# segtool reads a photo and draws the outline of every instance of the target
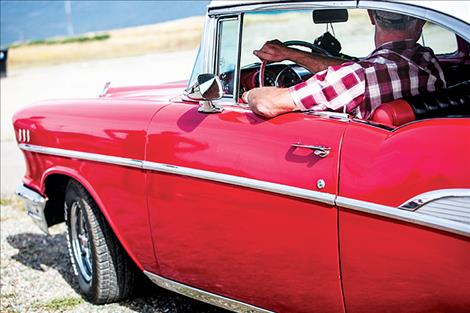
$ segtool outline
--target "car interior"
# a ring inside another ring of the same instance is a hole
[[[281,41],[286,45],[323,55],[340,57],[348,61],[358,61],[372,51],[373,30],[366,16],[366,10],[322,9],[305,12],[281,12],[245,14],[241,47],[240,81],[238,85],[238,99],[245,91],[262,86],[289,87],[308,79],[315,74],[300,66],[286,61],[273,63],[262,62],[251,54],[254,49],[259,49],[265,41],[281,37]],[[469,43],[451,31],[438,25],[427,22],[424,29],[419,44],[432,48],[440,62],[447,82],[447,88],[436,92],[418,95],[383,104],[374,111],[367,123],[392,129],[413,121],[432,118],[454,117],[470,117],[470,68]],[[219,74],[225,95],[233,95],[233,75],[235,67],[227,66],[227,56],[231,53],[223,36],[235,32],[230,25],[231,20],[222,21],[220,25],[219,66]],[[298,25],[288,19],[303,18],[305,23],[307,14],[314,28],[299,30]],[[271,31],[260,31],[262,22],[270,22]],[[279,20],[284,20],[285,27],[293,27],[289,32],[281,30],[282,24]],[[306,34],[303,39],[297,32]],[[308,36],[314,36],[313,40],[308,41]],[[296,34],[296,38],[292,38],[292,34]]]

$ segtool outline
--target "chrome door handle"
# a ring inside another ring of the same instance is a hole
[[[318,145],[310,145],[296,144],[292,144],[292,147],[299,148],[301,148],[313,150],[314,154],[319,157],[324,158],[329,155],[331,149],[332,148]]]

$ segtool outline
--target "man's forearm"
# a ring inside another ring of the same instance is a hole
[[[254,113],[270,118],[276,116],[280,114],[298,110],[287,88],[265,87],[261,88],[256,88],[251,90],[244,95],[244,100],[247,102]]]
[[[346,62],[344,59],[316,54],[310,53],[296,49],[292,49],[287,58],[291,61],[302,66],[310,71],[310,72],[315,73],[319,72],[328,68],[329,66],[340,65]]]

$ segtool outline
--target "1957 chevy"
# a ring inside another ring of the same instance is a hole
[[[160,286],[237,312],[468,312],[470,305],[470,31],[468,2],[436,1],[217,1],[210,4],[198,56],[190,80],[154,86],[124,87],[107,86],[99,98],[46,101],[15,113],[14,123],[18,144],[25,156],[27,171],[17,193],[27,200],[29,214],[46,233],[51,225],[66,221],[72,265],[84,296],[95,304],[118,301],[131,295],[137,273],[142,272]],[[358,60],[373,50],[373,28],[368,21],[367,9],[377,9],[415,16],[427,21],[420,43],[432,48],[443,66],[448,89],[382,104],[367,121],[339,112],[295,112],[268,119],[260,117],[238,103],[242,93],[261,84],[286,88],[313,75],[299,65],[286,63],[261,64],[251,52],[273,37],[324,54],[340,53],[345,59]],[[329,31],[343,50],[333,52],[311,40]]]

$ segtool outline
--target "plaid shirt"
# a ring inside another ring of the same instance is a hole
[[[318,73],[306,81],[289,88],[291,96],[298,107],[303,110],[337,110],[346,108],[346,112],[350,113],[360,118],[367,119],[376,107],[382,104],[393,100],[426,92],[430,92],[447,87],[440,64],[430,48],[424,47],[411,40],[396,42],[389,42],[379,47],[368,56],[357,63],[348,62],[338,66],[332,66],[325,70]]]

